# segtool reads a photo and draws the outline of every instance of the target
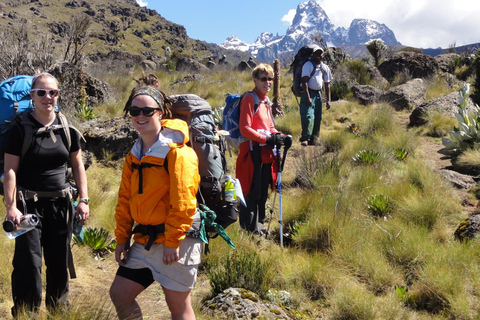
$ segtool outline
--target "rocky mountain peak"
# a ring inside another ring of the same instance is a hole
[[[388,45],[401,45],[396,39],[394,33],[385,25],[372,20],[364,19],[357,19],[353,20],[349,28],[339,27],[335,27],[322,7],[314,0],[310,0],[305,2],[301,2],[297,7],[295,16],[285,35],[273,37],[271,33],[263,33],[256,39],[254,44],[249,46],[243,41],[236,39],[243,44],[239,47],[227,40],[221,46],[225,48],[236,49],[246,51],[255,56],[259,59],[268,61],[275,58],[279,58],[283,55],[295,52],[304,45],[312,42],[312,39],[320,37],[323,38],[324,43],[330,46],[363,46],[366,41],[379,38],[383,40]]]

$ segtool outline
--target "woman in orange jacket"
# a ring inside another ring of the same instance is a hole
[[[125,158],[115,215],[117,225],[115,232],[117,244],[114,257],[119,264],[118,271],[110,289],[110,296],[116,308],[119,319],[142,319],[142,312],[136,300],[137,296],[155,281],[160,282],[173,319],[195,319],[189,293],[195,284],[198,265],[201,259],[202,245],[198,238],[187,238],[185,234],[192,226],[193,222],[199,222],[199,216],[196,212],[196,195],[200,178],[198,172],[198,160],[194,150],[185,145],[188,141],[188,127],[185,121],[177,119],[161,119],[170,115],[168,100],[162,92],[152,86],[142,86],[134,89],[125,107],[125,112],[130,114],[133,126],[141,135]],[[130,238],[133,234],[134,243],[130,246]]]

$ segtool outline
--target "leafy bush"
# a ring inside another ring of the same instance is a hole
[[[367,199],[367,207],[371,215],[375,217],[384,217],[386,216],[392,211],[393,207],[392,203],[389,197],[381,194],[374,194]]]
[[[475,106],[473,114],[469,115],[467,111],[467,102],[469,90],[469,84],[466,84],[459,92],[460,95],[459,100],[458,113],[455,114],[459,127],[455,127],[453,131],[448,131],[450,138],[442,138],[442,142],[449,152],[455,155],[457,155],[466,150],[480,147],[480,109],[477,104]]]
[[[360,151],[352,158],[355,163],[364,164],[372,164],[378,162],[380,156],[379,152],[372,150],[364,150]]]
[[[405,161],[409,154],[409,153],[406,149],[400,148],[396,149],[393,152],[396,158],[397,159],[401,161]]]
[[[361,85],[366,85],[370,83],[371,77],[371,76],[367,68],[363,62],[358,60],[347,61],[346,63],[348,66],[350,72],[353,76],[356,82]]]
[[[116,247],[116,243],[112,235],[106,230],[102,228],[98,229],[96,228],[86,227],[83,231],[83,241],[75,236],[73,238],[74,244],[81,246],[87,246],[91,248],[94,255],[102,257],[108,253],[114,251]]]
[[[331,84],[331,97],[332,101],[335,101],[343,99],[348,95],[349,91],[348,84],[345,80],[341,80],[337,81],[333,80]]]

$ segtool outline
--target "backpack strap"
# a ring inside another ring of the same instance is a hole
[[[159,167],[165,166],[165,164],[163,165],[158,165],[150,163],[141,163],[139,164],[132,162],[132,169],[140,171],[139,172],[139,183],[138,192],[139,194],[143,194],[143,170],[144,168]]]

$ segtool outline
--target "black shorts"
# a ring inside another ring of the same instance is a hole
[[[120,276],[135,282],[143,286],[144,286],[145,289],[149,287],[154,281],[153,275],[150,269],[149,268],[135,269],[128,268],[123,266],[119,266],[116,275]]]

